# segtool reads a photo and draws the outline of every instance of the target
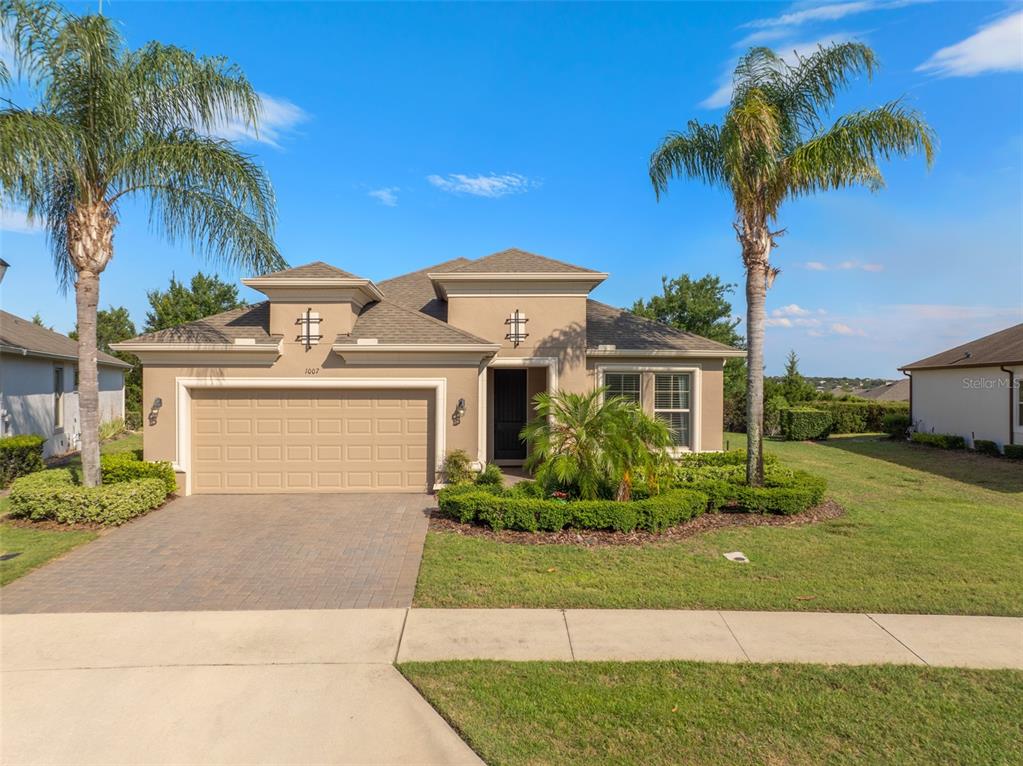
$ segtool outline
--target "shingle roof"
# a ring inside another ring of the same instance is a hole
[[[593,270],[555,260],[515,248],[511,248],[479,259],[469,261],[455,268],[436,269],[438,273],[468,273],[472,274],[523,273],[541,273],[562,274],[566,273],[597,274],[602,273]]]
[[[0,310],[0,345],[16,351],[24,350],[28,353],[60,358],[77,359],[78,353],[77,341],[5,311]],[[121,367],[132,366],[111,355],[100,351],[96,354],[99,364],[113,365]]]
[[[602,345],[614,345],[619,349],[654,350],[705,351],[710,353],[737,350],[729,346],[691,333],[679,330],[670,326],[588,298],[587,303],[587,348],[594,349]]]
[[[252,339],[258,342],[272,342],[278,338],[269,335],[269,301],[265,301],[225,312],[196,321],[138,336],[131,342],[202,343],[232,343],[237,339]]]
[[[351,335],[338,335],[335,342],[341,344],[349,343],[354,344],[361,339],[374,339],[383,344],[490,344],[490,342],[418,311],[389,300],[384,300],[365,306],[356,321]]]
[[[1014,364],[1023,364],[1023,323],[1021,323],[937,354],[901,367],[902,370],[988,366]]]
[[[318,278],[335,278],[362,279],[356,275],[321,261],[316,261],[304,265],[267,274],[259,275],[259,278],[293,278],[297,279]]]
[[[886,383],[880,386],[857,392],[855,395],[867,399],[878,401],[909,401],[910,395],[910,382],[908,378],[904,378],[893,382]]]
[[[436,296],[433,284],[428,275],[428,273],[447,271],[472,262],[464,258],[456,258],[436,265],[379,282],[378,287],[388,299],[442,321],[447,321],[447,303]]]

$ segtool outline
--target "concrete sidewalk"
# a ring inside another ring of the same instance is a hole
[[[102,764],[191,763],[480,764],[479,759],[392,666],[397,661],[486,658],[513,660],[542,659],[571,661],[684,659],[737,662],[904,663],[990,668],[1023,668],[1023,618],[695,611],[597,610],[380,610],[81,613],[14,614],[0,616],[0,763],[9,764],[52,763]]]

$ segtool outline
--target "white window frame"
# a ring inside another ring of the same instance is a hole
[[[64,398],[66,381],[65,380],[65,367],[56,364],[53,368],[53,389],[54,387],[53,401],[54,433],[62,433],[64,426]]]
[[[481,367],[478,377],[478,388],[477,405],[479,412],[477,441],[477,458],[480,468],[486,464],[487,458],[489,434],[488,421],[488,369],[501,368],[541,367],[546,369],[547,393],[552,395],[559,390],[558,374],[559,366],[558,357],[502,357],[498,356],[491,359],[486,365]]]
[[[659,414],[686,414],[688,418],[688,444],[674,444],[675,449],[690,449],[693,442],[693,398],[694,400],[692,374],[684,372],[655,372],[653,376],[653,384],[654,398],[652,410],[653,415],[656,419]],[[657,407],[657,380],[658,376],[667,376],[680,377],[685,376],[688,380],[688,407]]]
[[[628,375],[635,376],[638,380],[636,403],[643,407],[643,379],[644,373],[638,370],[612,370],[604,373],[604,380],[603,387],[608,388],[607,375],[616,375],[623,376]],[[605,396],[612,393],[607,390]],[[617,395],[621,396],[620,394],[611,394]]]
[[[670,448],[669,452],[674,455],[702,451],[702,363],[696,363],[683,365],[666,363],[662,364],[615,364],[599,364],[595,367],[596,373],[596,383],[598,387],[603,387],[606,372],[635,372],[656,374],[661,373],[687,373],[691,374],[690,407],[690,447],[678,446]],[[641,384],[641,405],[646,409],[642,399],[642,381]]]

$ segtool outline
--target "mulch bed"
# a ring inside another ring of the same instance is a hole
[[[12,518],[8,516],[0,517],[0,521],[7,526],[28,529],[47,531],[65,531],[82,530],[99,531],[109,529],[110,527],[97,523],[80,523],[66,524],[51,520],[33,521],[29,519],[19,518]]]
[[[725,528],[759,526],[794,527],[833,519],[843,515],[846,511],[834,501],[827,500],[803,513],[788,516],[769,514],[734,512],[705,513],[690,521],[659,533],[636,531],[629,533],[611,531],[566,529],[556,532],[529,532],[505,530],[497,532],[481,525],[461,523],[442,515],[438,509],[433,509],[429,522],[430,531],[451,533],[471,537],[478,537],[506,543],[527,544],[575,545],[585,547],[601,547],[625,545],[645,545],[677,541],[710,531]]]

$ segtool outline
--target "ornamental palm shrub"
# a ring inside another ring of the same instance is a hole
[[[135,51],[127,48],[113,21],[101,15],[76,16],[53,0],[0,0],[0,29],[13,60],[13,68],[0,67],[0,90],[12,84],[16,75],[39,98],[29,107],[0,97],[0,201],[24,204],[29,218],[44,224],[60,281],[76,291],[81,449],[84,486],[100,484],[97,354],[97,311],[100,276],[114,255],[114,234],[121,204],[135,201],[148,206],[151,228],[172,242],[188,242],[195,251],[229,265],[265,273],[286,266],[272,239],[275,217],[274,194],[264,170],[230,142],[211,135],[227,124],[258,128],[262,101],[239,69],[222,57],[201,57],[179,48],[152,42]]]
[[[582,500],[598,499],[603,487],[613,487],[617,500],[629,500],[636,482],[642,481],[652,495],[659,490],[658,480],[669,463],[667,448],[672,441],[666,424],[646,415],[636,403],[620,397],[605,398],[606,389],[599,388],[587,393],[558,392],[554,394],[540,393],[534,399],[537,418],[524,428],[520,436],[532,447],[525,466],[534,473],[538,482],[547,487],[564,487],[573,489]]]
[[[753,47],[736,62],[731,100],[721,125],[690,121],[684,131],[669,133],[650,157],[648,172],[658,200],[674,178],[694,179],[726,189],[732,195],[735,211],[734,226],[746,275],[747,324],[747,376],[746,417],[748,440],[747,484],[763,484],[762,444],[764,421],[764,345],[766,293],[780,272],[768,260],[783,230],[772,230],[784,202],[829,190],[862,185],[876,191],[884,184],[879,162],[920,151],[931,165],[935,141],[933,131],[918,114],[897,100],[875,109],[846,113],[829,126],[825,123],[840,93],[859,75],[871,76],[878,65],[873,51],[866,45],[851,42],[822,46],[807,56],[796,53],[791,63],[766,47]]]

